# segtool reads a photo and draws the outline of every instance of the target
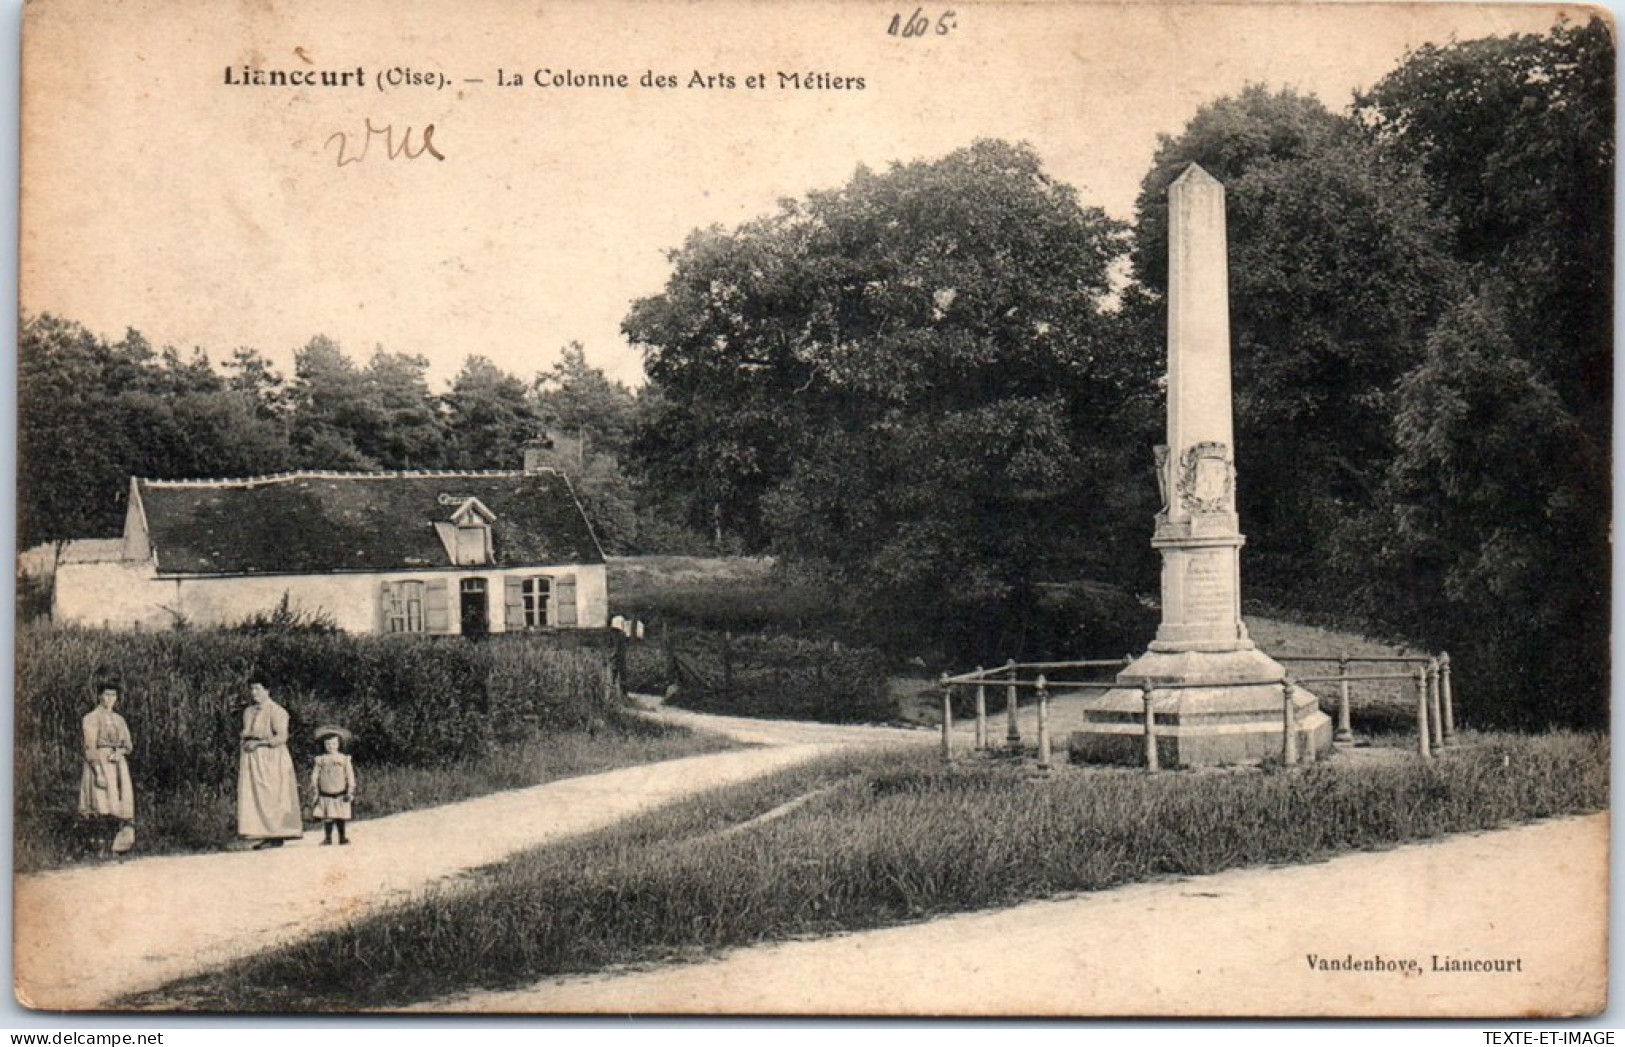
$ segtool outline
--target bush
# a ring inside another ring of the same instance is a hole
[[[283,632],[304,632],[322,634],[336,633],[340,631],[335,619],[324,610],[296,609],[292,607],[289,594],[285,591],[277,606],[270,611],[255,612],[235,625],[229,627],[230,631],[250,633]]]

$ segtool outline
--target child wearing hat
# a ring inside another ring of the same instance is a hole
[[[312,806],[312,818],[324,822],[324,845],[331,845],[336,824],[339,844],[347,846],[346,823],[352,816],[352,804],[356,788],[356,779],[351,757],[340,749],[351,740],[351,733],[342,727],[325,726],[315,731],[315,737],[325,750],[312,762],[311,785],[315,796]]]

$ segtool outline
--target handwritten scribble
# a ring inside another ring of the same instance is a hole
[[[424,126],[415,149],[413,143],[413,128],[407,125],[397,141],[393,123],[377,128],[369,117],[365,119],[364,132],[354,136],[357,145],[352,145],[352,135],[345,131],[335,131],[324,143],[324,149],[337,142],[336,158],[338,168],[360,163],[368,157],[373,142],[381,136],[387,160],[416,160],[426,153],[443,162],[447,158],[434,144],[435,125],[431,123]]]

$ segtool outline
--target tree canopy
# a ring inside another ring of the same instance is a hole
[[[48,540],[117,534],[121,526],[129,478],[133,475],[181,477],[269,471],[286,466],[290,452],[280,427],[257,412],[254,397],[226,384],[200,354],[185,358],[172,349],[159,354],[133,329],[113,344],[95,336],[76,323],[47,315],[23,318],[19,329],[18,508],[19,541],[25,545]]]
[[[430,392],[424,357],[378,349],[365,366],[358,366],[333,339],[317,335],[295,352],[295,376],[288,382],[257,349],[238,346],[217,369],[201,349],[185,355],[170,347],[157,351],[134,329],[112,343],[70,320],[42,314],[23,317],[19,330],[19,543],[115,536],[121,528],[130,477],[197,478],[259,475],[301,468],[345,470],[468,468],[518,468],[524,442],[540,433],[545,422],[568,425],[607,451],[614,440],[624,440],[637,399],[620,386],[611,406],[599,408],[609,383],[601,371],[586,365],[580,347],[567,348],[560,363],[528,384],[481,357],[469,357],[445,394]],[[607,542],[624,548],[638,532],[633,496],[613,455],[591,457],[578,478],[589,506],[606,514],[598,523]],[[560,415],[558,402],[579,405]]]
[[[1357,101],[1356,113],[1382,152],[1421,167],[1433,208],[1452,223],[1451,249],[1466,274],[1466,287],[1430,334],[1425,357],[1401,382],[1393,422],[1396,450],[1384,489],[1390,515],[1368,545],[1371,580],[1363,593],[1381,617],[1410,634],[1464,653],[1495,702],[1520,719],[1604,722],[1608,693],[1613,324],[1614,42],[1604,22],[1594,19],[1548,32],[1421,48]]]
[[[1111,262],[1123,251],[1125,229],[1048,176],[1030,148],[985,140],[937,160],[895,165],[883,174],[860,169],[845,186],[783,203],[777,213],[730,230],[699,230],[672,257],[674,271],[663,293],[634,303],[624,330],[646,352],[646,368],[658,397],[636,439],[642,469],[692,493],[683,508],[696,527],[829,567],[870,607],[879,595],[897,615],[929,613],[980,628],[967,614],[1001,603],[1101,548],[1083,537],[1104,527],[1118,472],[1109,451],[1121,441],[1127,389],[1148,382],[1154,365],[1143,347],[1120,346],[1105,311]]]

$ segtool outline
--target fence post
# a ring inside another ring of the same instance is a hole
[[[944,672],[941,676],[942,705],[941,740],[942,756],[944,761],[949,762],[952,758],[952,743],[951,739],[952,725],[952,690],[948,682],[948,675]]]
[[[724,631],[722,650],[722,685],[723,699],[728,708],[732,708],[733,688],[733,672],[731,642],[731,631]]]
[[[1335,742],[1350,744],[1354,741],[1351,721],[1349,667],[1349,657],[1346,651],[1339,655],[1339,714]]]
[[[1048,723],[1048,700],[1046,679],[1041,673],[1036,680],[1038,731],[1038,769],[1047,772],[1051,767],[1049,730]]]
[[[1282,761],[1285,766],[1295,766],[1299,759],[1295,705],[1295,688],[1289,676],[1282,680],[1283,708],[1283,730]]]
[[[1414,673],[1414,684],[1416,689],[1417,703],[1418,751],[1423,760],[1431,759],[1432,755],[1430,748],[1428,707],[1425,674],[1425,668],[1418,666]]]
[[[984,670],[982,666],[978,665],[976,670],[978,679],[975,695],[976,726],[975,731],[975,748],[979,753],[988,749],[985,693],[985,683],[982,676]]]
[[[1451,684],[1451,662],[1448,652],[1442,652],[1440,658],[1441,685],[1443,712],[1443,726],[1445,745],[1452,746],[1457,744],[1453,712]]]
[[[1444,744],[1443,721],[1441,707],[1439,666],[1437,658],[1431,658],[1426,665],[1432,745],[1435,751],[1442,749]]]
[[[1007,726],[1006,737],[1007,745],[1010,749],[1019,751],[1021,739],[1017,718],[1018,691],[1016,683],[1016,664],[1014,659],[1008,659],[1006,665],[1009,683],[1007,690]]]
[[[612,675],[621,700],[625,701],[627,694],[628,656],[627,650],[629,641],[626,635],[618,631],[612,634]]]
[[[1156,733],[1154,719],[1152,683],[1148,680],[1141,683],[1144,715],[1145,763],[1148,772],[1157,772],[1159,768]]]

